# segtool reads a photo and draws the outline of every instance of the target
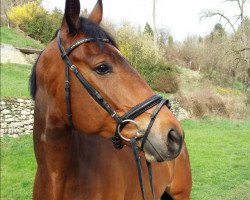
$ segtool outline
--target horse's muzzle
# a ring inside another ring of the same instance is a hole
[[[167,133],[161,136],[162,137],[157,137],[156,134],[151,133],[148,137],[143,148],[143,150],[145,153],[146,159],[150,162],[156,161],[158,162],[162,162],[168,160],[172,160],[176,158],[180,153],[182,148],[183,142],[183,137],[178,131],[174,129],[171,129],[165,132]]]

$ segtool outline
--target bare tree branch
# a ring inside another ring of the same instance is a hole
[[[250,51],[250,47],[246,47],[246,48],[241,49],[236,52]]]
[[[237,2],[239,8],[241,9],[241,7],[240,0],[225,0],[225,2]]]
[[[247,0],[226,0],[226,2],[237,2],[240,12],[240,15],[239,13],[241,20],[241,22],[244,18],[244,5]]]
[[[218,16],[221,18],[225,19],[226,21],[231,27],[234,33],[236,33],[236,30],[234,26],[228,17],[227,17],[220,11],[219,10],[214,12],[209,10],[204,10],[202,13],[202,15],[200,19],[209,18],[209,17]],[[230,0],[233,1],[235,0]]]
[[[240,18],[241,20],[241,15],[236,15],[232,17],[236,18],[235,22],[234,23],[235,25]]]

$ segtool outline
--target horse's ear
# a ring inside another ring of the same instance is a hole
[[[102,0],[98,0],[95,6],[89,16],[88,19],[93,22],[97,24],[100,24],[101,20],[102,22],[103,11],[103,7]]]
[[[67,30],[69,33],[74,34],[76,33],[78,27],[78,23],[80,11],[80,1],[78,0],[66,0],[64,16],[63,21],[61,27],[62,30]]]

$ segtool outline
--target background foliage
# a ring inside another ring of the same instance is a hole
[[[153,36],[151,32],[148,24],[146,25],[143,33],[139,30],[132,26],[128,23],[126,23],[116,30],[115,35],[119,45],[120,50],[123,54],[128,60],[144,77],[151,86],[156,90],[164,92],[168,92],[172,93],[176,92],[178,88],[177,73],[175,66],[170,64],[164,57],[162,49],[158,46],[154,46]]]
[[[33,16],[32,20],[27,21],[25,25],[24,23],[24,29],[28,34],[31,37],[42,42],[43,43],[47,43],[51,40],[54,35],[56,31],[60,26],[61,24],[62,16],[63,16],[60,10],[56,9],[55,9],[50,13],[44,12]]]
[[[244,118],[250,115],[250,91],[249,87],[250,83],[250,66],[249,62],[250,54],[249,50],[245,51],[244,48],[250,46],[250,19],[246,16],[241,14],[239,26],[234,28],[233,32],[226,31],[222,23],[215,24],[211,32],[203,37],[194,35],[190,35],[182,42],[176,42],[168,29],[164,28],[158,28],[155,34],[149,23],[146,23],[144,28],[136,27],[126,22],[116,25],[106,19],[103,25],[114,35],[118,42],[121,51],[134,68],[135,67],[155,91],[170,93],[179,99],[183,107],[193,113],[195,117],[203,117],[211,114],[216,115],[215,109],[220,111],[223,107],[224,111],[218,113],[224,117],[235,118]],[[60,26],[63,15],[61,11],[56,9],[50,12],[46,11],[41,5],[41,1],[30,2],[27,0],[20,0],[11,6],[8,13],[9,20],[13,26],[17,26],[29,36],[46,44],[50,41],[56,31]],[[207,99],[209,99],[214,102],[215,107],[209,109]],[[208,10],[205,17],[210,17],[214,14]],[[89,11],[85,10],[81,13],[86,17]],[[240,96],[229,92],[235,90]],[[153,41],[156,34],[157,42]],[[229,105],[235,105],[234,109]],[[203,89],[205,84],[206,90]]]
[[[17,26],[18,27],[22,30],[27,33],[27,35],[33,38],[42,42],[43,43],[48,43],[53,36],[56,30],[60,27],[61,21],[63,16],[61,11],[60,10],[56,8],[51,12],[46,11],[41,5],[41,1],[33,1],[35,2],[31,2],[25,3],[21,5],[15,6],[10,9],[7,15],[9,20],[12,22],[13,26]]]
[[[16,26],[24,26],[25,23],[33,19],[34,16],[39,15],[40,15],[46,12],[44,8],[41,7],[39,2],[29,2],[22,5],[18,5],[13,7],[8,11],[7,16],[10,21]]]

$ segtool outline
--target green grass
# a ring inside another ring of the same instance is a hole
[[[185,130],[186,136],[186,140],[190,156],[193,178],[192,200],[233,200],[235,199],[246,200],[250,199],[249,189],[250,183],[250,151],[249,147],[250,141],[250,122],[244,121],[232,121],[221,119],[212,120],[210,119],[205,119],[201,120],[184,120],[182,124]],[[1,200],[30,199],[31,196],[35,171],[35,162],[34,158],[32,136],[22,136],[16,139],[7,137],[4,137],[1,142]]]
[[[0,64],[1,76],[1,96],[14,97],[29,97],[29,91],[28,87],[29,83],[29,77],[31,70],[31,65],[10,64]]]
[[[218,120],[205,119],[207,120],[195,121],[187,120],[182,123],[186,134],[186,140],[190,156],[192,172],[193,174],[193,184],[192,199],[200,199],[204,200],[217,199],[221,199],[225,200],[236,199],[246,200],[250,198],[247,185],[249,185],[250,177],[250,172],[249,168],[250,164],[250,151],[249,147],[250,141],[250,122],[235,121],[235,122],[227,120]]]
[[[44,45],[37,41],[28,37],[21,31],[17,29],[4,27],[0,27],[1,39],[1,44],[10,44],[16,47],[23,48],[25,47],[41,49],[44,48]]]
[[[26,200],[31,199],[32,193],[32,187],[35,174],[35,170],[36,166],[34,157],[33,144],[32,139],[30,135],[26,135],[18,138],[14,138],[4,137],[1,141],[1,200]]]

